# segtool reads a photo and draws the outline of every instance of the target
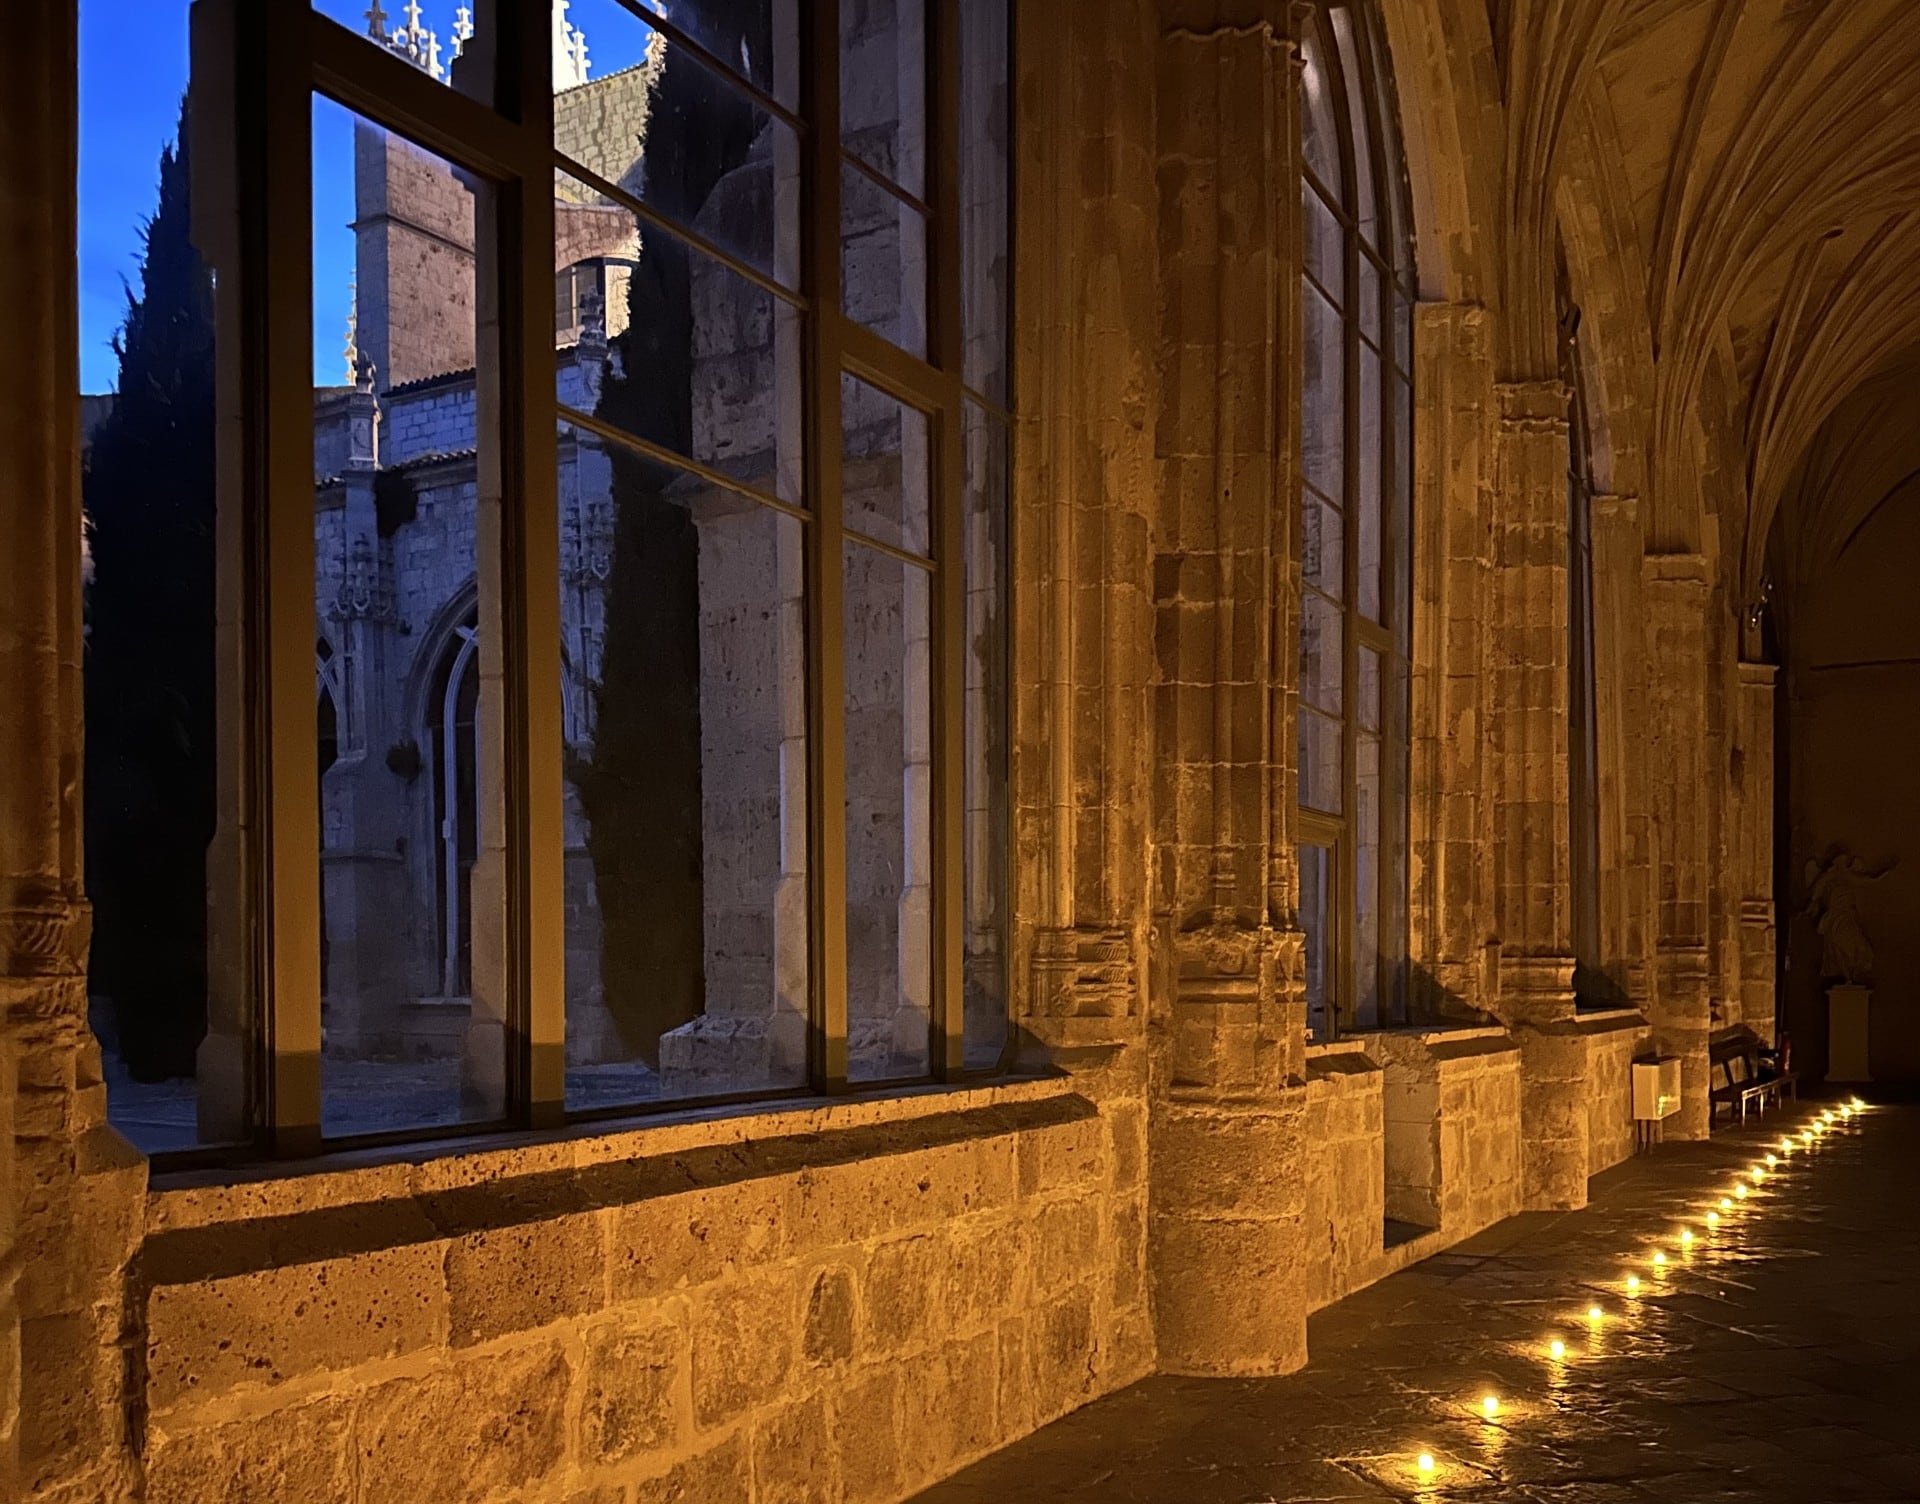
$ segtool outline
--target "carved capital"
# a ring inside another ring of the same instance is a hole
[[[1132,936],[1125,929],[1080,927],[1042,929],[1035,934],[1032,955],[1033,1013],[1041,1018],[1123,1018],[1135,1013],[1139,993],[1138,958]]]
[[[45,885],[19,884],[0,889],[0,973],[12,977],[67,977],[84,974],[91,932],[91,909],[85,900]]]

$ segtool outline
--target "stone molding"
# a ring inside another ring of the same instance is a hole
[[[1121,927],[1082,926],[1038,929],[1033,934],[1031,967],[1032,981],[1030,1015],[1041,1018],[1125,1018],[1136,1014],[1140,985],[1140,954],[1134,935]]]
[[[86,901],[46,884],[13,884],[0,902],[0,974],[12,978],[80,977],[85,975],[91,930],[91,910]]]

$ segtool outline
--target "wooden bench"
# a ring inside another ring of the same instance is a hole
[[[1710,1118],[1723,1105],[1743,1125],[1750,1107],[1763,1114],[1769,1106],[1777,1105],[1790,1095],[1797,1100],[1797,1075],[1791,1068],[1786,1049],[1771,1049],[1748,1027],[1738,1026],[1714,1033],[1709,1042],[1711,1086],[1710,1095]]]

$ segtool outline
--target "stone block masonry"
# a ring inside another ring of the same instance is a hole
[[[134,1308],[142,1459],[150,1504],[199,1504],[210,1497],[304,1501],[627,1497],[722,1501],[833,1500],[886,1504],[1150,1369],[1142,1180],[1127,1138],[1140,1117],[1123,1099],[1103,1103],[1058,1079],[736,1120],[720,1133],[699,1125],[287,1180],[161,1191],[152,1198]]]

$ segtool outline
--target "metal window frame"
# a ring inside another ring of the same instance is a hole
[[[1411,243],[1406,207],[1404,154],[1377,17],[1365,0],[1313,0],[1300,24],[1314,29],[1330,95],[1344,193],[1324,183],[1302,156],[1302,191],[1316,194],[1340,231],[1345,297],[1336,299],[1299,263],[1302,282],[1321,294],[1340,319],[1343,453],[1339,507],[1343,528],[1341,808],[1338,813],[1317,810],[1296,799],[1296,844],[1328,848],[1329,894],[1324,950],[1327,997],[1321,1037],[1329,1038],[1411,1022],[1412,992],[1406,972],[1410,753],[1411,477],[1402,475],[1397,441],[1401,388],[1412,401],[1411,351],[1401,351],[1397,299],[1414,297],[1406,265],[1388,260],[1388,250]],[[1356,693],[1363,647],[1380,655],[1381,778],[1375,908],[1381,940],[1377,950],[1377,1018],[1363,1026],[1356,1018],[1360,969],[1357,831],[1359,713]],[[1362,615],[1359,595],[1361,349],[1372,351],[1379,367],[1378,499],[1382,622]],[[1352,104],[1355,91],[1370,126],[1368,148],[1378,244],[1360,230]],[[1377,339],[1364,331],[1360,274],[1365,262],[1377,286]],[[1351,78],[1331,17],[1336,9],[1351,15],[1358,78]]]
[[[1581,310],[1573,298],[1563,249],[1556,268],[1560,374],[1568,395],[1568,604],[1569,694],[1568,698],[1569,842],[1573,953],[1577,968],[1603,971],[1606,964],[1601,913],[1603,880],[1600,863],[1598,733],[1594,587],[1591,522],[1594,494],[1591,428],[1580,338]]]
[[[256,921],[255,1142],[238,1150],[282,1158],[389,1143],[412,1143],[818,1094],[864,1093],[995,1074],[966,1068],[964,1054],[966,623],[964,406],[1006,425],[1012,413],[962,385],[959,0],[926,0],[926,198],[907,194],[842,147],[838,125],[839,0],[795,0],[802,106],[796,113],[716,59],[669,20],[619,2],[800,137],[802,287],[787,289],[676,220],[556,156],[546,0],[495,0],[493,33],[469,44],[495,63],[491,100],[464,95],[307,5],[267,8],[220,5],[236,65],[245,358],[252,396],[244,433],[248,510],[259,535],[248,604],[264,645],[256,679]],[[481,446],[482,482],[503,499],[494,560],[502,602],[506,956],[506,1109],[504,1119],[339,1137],[322,1136],[317,714],[313,678],[312,180],[312,124],[313,99],[324,96],[493,185],[475,239],[493,247],[495,316],[476,361],[481,407],[498,413],[496,442]],[[568,1111],[565,1090],[563,757],[560,696],[558,426],[571,423],[800,521],[806,554],[809,1013],[807,1086]],[[553,379],[553,172],[557,164],[655,226],[801,311],[806,504],[795,506],[558,404]],[[847,1047],[843,548],[854,540],[930,573],[934,966],[926,1073],[906,1080],[849,1081]],[[853,534],[842,515],[840,377],[844,371],[928,417],[932,558]],[[842,313],[840,180],[851,166],[927,219],[927,358],[910,356]],[[159,1168],[233,1161],[231,1146],[155,1154]]]

